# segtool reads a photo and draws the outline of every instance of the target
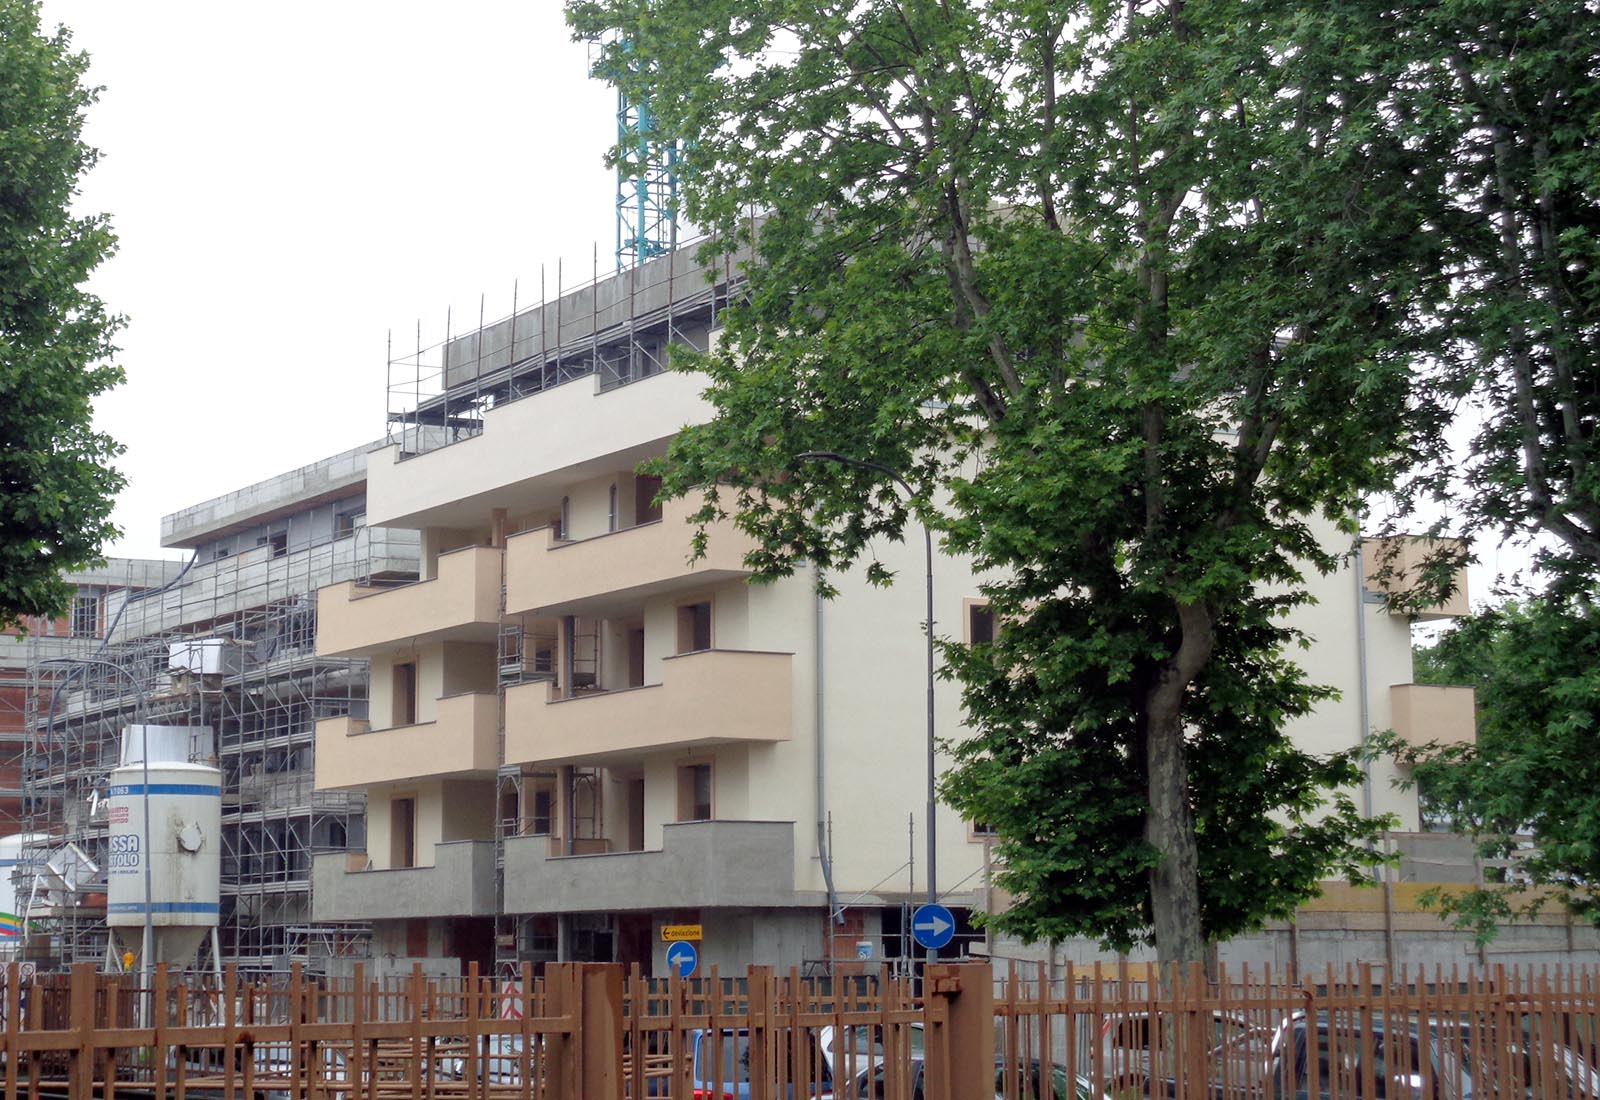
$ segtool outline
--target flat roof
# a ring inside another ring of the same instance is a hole
[[[388,445],[384,439],[364,444],[162,517],[161,542],[164,547],[192,549],[199,544],[349,495],[366,484],[368,452]]]

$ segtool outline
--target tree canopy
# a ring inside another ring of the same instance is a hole
[[[999,578],[986,588],[1002,629],[992,646],[945,649],[973,730],[943,791],[960,811],[1000,827],[998,882],[1020,899],[996,924],[1027,938],[1087,933],[1115,945],[1153,941],[1164,960],[1199,960],[1206,945],[1287,913],[1329,872],[1356,872],[1372,829],[1337,791],[1358,779],[1350,758],[1315,759],[1295,748],[1283,727],[1328,694],[1293,664],[1288,611],[1306,599],[1302,571],[1333,569],[1349,546],[1365,494],[1391,486],[1437,426],[1412,390],[1442,261],[1425,216],[1444,181],[1438,147],[1397,95],[1406,73],[1389,48],[1408,13],[1361,2],[1326,7],[1220,0],[1120,5],[1013,0],[820,4],[812,0],[570,0],[576,33],[612,41],[596,70],[650,102],[665,138],[683,142],[679,173],[687,218],[717,235],[710,248],[752,248],[745,294],[727,313],[720,347],[679,364],[708,373],[716,420],[678,436],[664,469],[668,494],[711,486],[702,520],[728,512],[761,542],[751,561],[772,576],[806,559],[829,571],[863,559],[873,538],[899,538],[913,513]],[[915,490],[909,503],[873,471],[795,460],[824,448],[899,470]]]
[[[1594,750],[1600,727],[1600,611],[1589,600],[1553,592],[1486,610],[1460,621],[1416,657],[1417,682],[1475,687],[1479,714],[1475,744],[1405,746],[1392,741],[1385,746],[1410,766],[1426,815],[1475,837],[1480,855],[1491,860],[1515,858],[1519,874],[1504,886],[1438,897],[1446,913],[1486,942],[1500,923],[1520,912],[1535,911],[1547,900],[1546,892],[1518,890],[1522,886],[1543,886],[1572,911],[1600,926],[1600,902],[1593,885],[1600,881],[1600,755]],[[1532,833],[1537,845],[1528,849],[1519,838]]]
[[[88,56],[71,50],[69,32],[41,33],[36,0],[0,0],[0,628],[18,624],[22,615],[60,615],[72,591],[62,574],[94,564],[105,541],[116,533],[108,518],[123,478],[108,465],[121,448],[92,427],[92,399],[123,380],[121,370],[108,363],[120,323],[84,285],[92,270],[114,250],[114,239],[105,215],[75,213],[71,207],[81,178],[98,156],[81,138],[85,114],[98,92],[83,83]]]
[[[1591,0],[1479,3],[1474,0],[1444,0],[1416,8],[1397,33],[1411,73],[1402,95],[1409,109],[1442,139],[1449,174],[1430,221],[1449,243],[1449,262],[1439,273],[1453,285],[1448,306],[1439,316],[1453,340],[1446,359],[1459,365],[1451,387],[1471,395],[1479,421],[1465,468],[1465,509],[1476,523],[1514,536],[1544,533],[1560,541],[1543,555],[1550,576],[1595,575],[1600,569],[1600,442],[1595,436],[1600,409],[1600,5]]]

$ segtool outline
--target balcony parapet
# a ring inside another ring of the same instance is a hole
[[[317,921],[352,921],[494,915],[495,909],[495,843],[487,840],[451,841],[434,845],[434,866],[379,870],[364,869],[365,853],[341,852],[318,854],[312,859],[312,918]]]
[[[751,575],[743,557],[756,543],[725,520],[709,526],[705,557],[690,561],[693,530],[686,519],[701,506],[700,497],[686,497],[664,503],[662,519],[581,540],[558,540],[553,527],[541,527],[515,535],[507,540],[506,587],[508,614],[529,613],[543,616],[587,613],[594,609],[695,588],[701,588]]]
[[[1385,538],[1365,539],[1361,542],[1363,583],[1367,589],[1391,598],[1404,596],[1417,588],[1424,568],[1431,559],[1447,558],[1464,561],[1465,546],[1460,539],[1438,539],[1415,536],[1395,536]],[[1391,610],[1398,614],[1405,614],[1419,621],[1435,621],[1469,614],[1467,567],[1463,564],[1453,572],[1451,594],[1441,602],[1415,608],[1405,608],[1392,601]]]
[[[386,589],[346,582],[318,589],[318,655],[362,657],[419,643],[442,640],[493,642],[498,634],[501,550],[488,547],[467,547],[438,556],[436,577]]]
[[[590,763],[657,750],[689,748],[741,742],[772,743],[787,741],[792,737],[792,653],[712,649],[665,658],[661,684],[560,698],[549,681],[514,686],[505,691],[505,763]]]
[[[317,790],[360,789],[376,784],[423,779],[493,778],[498,766],[498,699],[494,693],[466,693],[438,699],[435,721],[375,730],[364,720],[345,717],[321,720],[317,724],[315,768]]]
[[[794,880],[794,826],[792,822],[715,820],[666,824],[661,850],[587,855],[551,856],[547,837],[511,837],[505,844],[505,905],[511,912],[569,912],[731,907],[766,908],[796,905],[812,899],[797,899]]]
[[[1390,688],[1391,723],[1396,733],[1409,744],[1419,746],[1433,742],[1441,745],[1474,743],[1476,739],[1476,722],[1475,691],[1473,687],[1419,684],[1394,684]]]

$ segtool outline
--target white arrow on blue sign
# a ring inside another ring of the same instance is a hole
[[[912,917],[912,931],[917,944],[927,949],[940,950],[954,938],[956,923],[952,913],[947,907],[936,904],[924,904],[916,909]]]
[[[687,978],[692,975],[698,964],[698,952],[694,944],[688,941],[677,941],[670,946],[665,957],[669,967],[680,978]]]

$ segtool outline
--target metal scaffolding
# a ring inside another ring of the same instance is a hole
[[[223,780],[220,960],[260,974],[364,951],[367,929],[359,924],[317,924],[312,921],[311,870],[313,854],[364,846],[364,797],[358,793],[314,790],[313,758],[317,720],[367,712],[367,662],[316,655],[316,588],[348,579],[380,584],[414,579],[418,552],[415,533],[340,527],[329,519],[336,536],[293,549],[270,543],[193,566],[174,585],[122,593],[105,608],[115,626],[106,638],[34,639],[26,675],[23,829],[42,838],[31,846],[28,873],[37,876],[48,856],[74,844],[99,870],[70,895],[36,896],[28,912],[30,954],[50,962],[100,961],[106,953],[104,853],[108,830],[104,801],[108,774],[117,765],[123,728],[133,722],[208,727],[210,744],[196,748],[197,762],[218,766]],[[300,512],[338,509],[347,500],[306,505]]]
[[[477,327],[460,332],[447,314],[444,339],[425,345],[419,321],[414,351],[398,350],[391,332],[387,383],[388,439],[408,454],[423,453],[482,433],[485,414],[507,402],[597,374],[598,390],[607,391],[666,371],[670,345],[704,352],[732,291],[739,287],[738,265],[749,255],[748,245],[720,252],[714,262],[703,262],[693,242],[615,274],[601,274],[598,245],[588,280],[568,285],[564,265],[556,266],[554,296],[549,296],[545,271],[541,266],[538,304],[519,307],[514,286],[511,315],[487,322],[481,300]]]

